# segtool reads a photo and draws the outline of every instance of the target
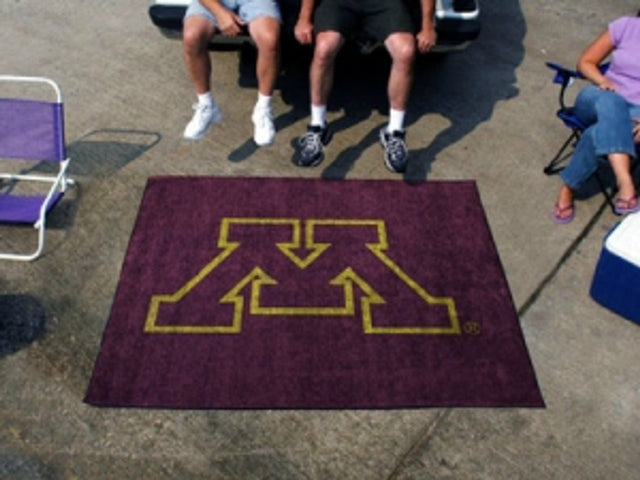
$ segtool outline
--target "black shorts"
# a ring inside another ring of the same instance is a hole
[[[404,0],[322,0],[315,11],[314,20],[314,28],[315,32],[330,31],[337,31],[346,37],[357,30],[382,42],[392,33],[403,32],[415,33],[416,27]]]

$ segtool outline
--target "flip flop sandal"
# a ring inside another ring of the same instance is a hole
[[[575,215],[575,210],[573,202],[572,204],[562,207],[560,207],[557,203],[554,207],[553,217],[553,221],[558,224],[566,224],[572,221]],[[568,215],[564,216],[565,212],[570,212]]]
[[[615,207],[614,209],[617,214],[622,215],[633,213],[640,211],[640,204],[636,197],[631,197],[627,199],[621,198],[617,198],[615,202]]]

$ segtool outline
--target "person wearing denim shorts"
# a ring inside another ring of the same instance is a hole
[[[259,146],[271,144],[275,136],[271,100],[279,70],[281,14],[276,0],[192,0],[185,14],[183,29],[183,52],[187,71],[196,91],[198,101],[194,106],[195,114],[184,130],[184,137],[188,139],[199,139],[205,135],[209,127],[221,120],[220,108],[211,93],[211,59],[207,48],[214,35],[219,34],[230,36],[238,35],[246,28],[257,46],[256,72],[258,81],[258,99],[252,114],[252,121],[254,125],[254,140]]]
[[[631,172],[631,162],[637,155],[636,144],[640,142],[640,58],[637,53],[640,43],[640,17],[617,18],[585,51],[578,62],[578,70],[592,83],[581,90],[576,99],[574,110],[576,117],[587,127],[583,132],[569,163],[560,175],[563,182],[554,207],[553,218],[556,223],[569,223],[575,215],[574,194],[604,161],[611,165],[619,188],[614,210],[620,214],[632,213],[640,209]],[[604,75],[598,65],[611,55],[610,65]]]
[[[298,140],[299,149],[295,162],[301,166],[316,166],[323,160],[323,147],[329,143],[332,135],[325,121],[326,107],[333,80],[334,62],[338,52],[351,32],[356,28],[362,29],[364,33],[384,44],[392,59],[391,69],[388,84],[388,92],[390,108],[388,125],[380,131],[380,140],[385,150],[384,160],[387,168],[394,172],[404,172],[408,162],[408,151],[405,141],[404,119],[413,75],[413,65],[416,49],[423,53],[432,49],[436,42],[435,21],[435,0],[420,0],[421,10],[420,25],[415,26],[404,0],[322,0],[315,9],[316,0],[302,0],[298,21],[294,33],[300,44],[311,44],[315,38],[315,47],[310,73],[311,119],[306,134]]]

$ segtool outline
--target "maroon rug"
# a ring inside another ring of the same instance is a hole
[[[102,406],[195,408],[372,408],[486,406],[544,407],[503,271],[473,182],[425,182],[413,185],[398,181],[328,181],[318,180],[155,177],[149,180],[121,273],[120,281],[86,398],[87,403]]]

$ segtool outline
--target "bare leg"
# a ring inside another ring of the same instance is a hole
[[[390,107],[396,110],[406,110],[413,78],[413,64],[415,56],[415,40],[412,34],[403,32],[399,32],[390,35],[385,41],[385,45],[390,54],[392,59],[392,63],[388,86],[388,92]]]
[[[325,122],[326,105],[333,85],[335,61],[336,56],[344,42],[342,35],[335,31],[322,31],[316,35],[316,43],[310,71],[311,120],[306,134],[297,141],[300,148],[299,157],[294,161],[300,166],[309,167],[318,165],[323,160],[323,148],[331,141],[331,132]]]
[[[617,180],[619,198],[626,200],[635,197],[636,193],[634,183],[630,171],[631,159],[629,155],[622,153],[615,153],[608,156],[609,161]]]
[[[183,31],[183,54],[188,74],[193,84],[197,94],[202,94],[210,91],[211,63],[208,50],[208,44],[215,32],[215,26],[207,20],[199,16],[196,15],[186,18]]]
[[[326,105],[333,85],[335,57],[342,46],[344,41],[340,33],[333,31],[325,31],[319,33],[316,38],[316,45],[310,71],[310,84],[311,104],[317,106]]]
[[[574,193],[572,189],[565,184],[563,184],[559,192],[557,200],[556,205],[562,209],[568,207],[573,204]]]
[[[574,192],[570,187],[563,183],[562,187],[560,188],[554,209],[554,221],[557,223],[568,223],[573,219],[574,213]]]
[[[267,96],[271,96],[275,87],[279,72],[280,50],[280,27],[279,23],[275,18],[269,17],[259,17],[251,22],[249,26],[249,31],[257,46],[258,52],[258,56],[256,66],[256,73],[258,81],[258,89],[260,93]]]

